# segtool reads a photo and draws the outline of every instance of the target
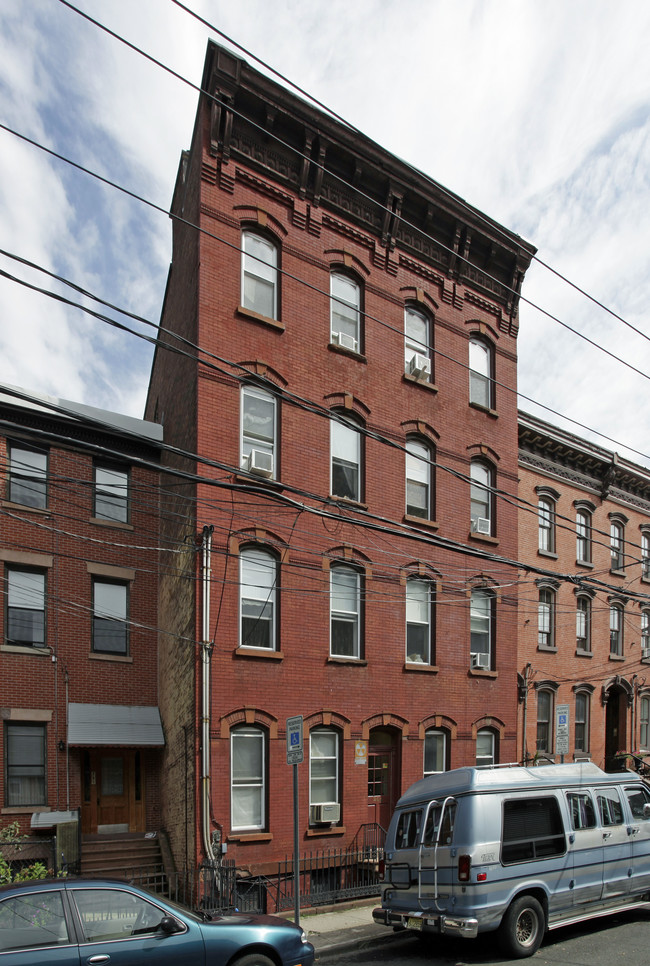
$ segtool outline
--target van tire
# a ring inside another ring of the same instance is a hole
[[[543,939],[545,928],[545,918],[542,906],[538,900],[532,896],[524,895],[518,897],[512,902],[504,916],[498,932],[498,941],[502,952],[514,958],[521,958],[532,956],[538,949]]]

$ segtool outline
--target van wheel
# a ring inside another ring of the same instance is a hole
[[[498,940],[502,951],[514,958],[521,958],[532,956],[539,947],[543,938],[545,925],[544,913],[541,905],[538,900],[531,896],[524,895],[514,900],[508,909],[502,921],[498,934]]]

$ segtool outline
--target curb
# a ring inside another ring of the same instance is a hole
[[[403,939],[404,934],[390,930],[380,933],[370,927],[358,927],[356,932],[355,927],[335,933],[325,934],[320,937],[318,935],[308,936],[309,941],[314,945],[316,953],[316,960],[336,954],[340,954],[357,949],[360,943],[372,946],[391,944],[394,940]]]

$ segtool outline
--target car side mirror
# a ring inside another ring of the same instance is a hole
[[[159,923],[159,928],[164,934],[169,935],[173,934],[181,930],[182,928],[177,920],[171,916],[164,916]]]

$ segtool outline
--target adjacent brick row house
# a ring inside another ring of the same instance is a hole
[[[157,625],[158,467],[161,427],[143,421],[48,397],[35,397],[5,387],[0,398],[0,564],[2,579],[2,639],[0,643],[0,745],[3,765],[0,777],[2,825],[18,820],[23,830],[47,830],[79,808],[83,833],[142,831],[160,826],[159,790],[161,749],[164,741],[158,706],[157,669]]]

